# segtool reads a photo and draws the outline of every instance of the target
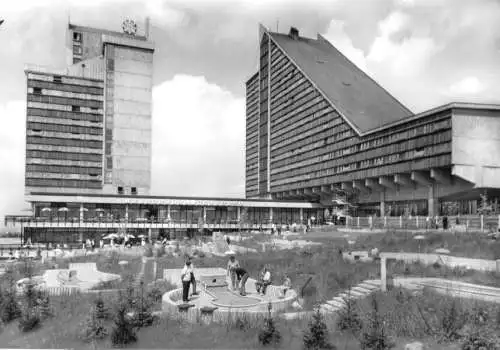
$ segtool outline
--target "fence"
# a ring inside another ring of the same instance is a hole
[[[383,217],[346,217],[346,227],[353,228],[359,228],[382,229],[390,228],[397,229],[425,229],[442,228],[442,216],[437,223],[429,217],[417,216],[402,216],[394,217],[387,216]],[[454,229],[464,231],[496,231],[500,226],[500,215],[490,216],[452,216],[448,217],[448,227]]]

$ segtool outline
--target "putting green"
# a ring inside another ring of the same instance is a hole
[[[222,307],[250,307],[258,304],[262,301],[258,298],[247,296],[242,296],[236,293],[231,291],[225,286],[218,286],[214,287],[207,287],[206,292],[214,298],[212,302],[215,306]]]

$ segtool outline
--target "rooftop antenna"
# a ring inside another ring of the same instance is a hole
[[[277,18],[276,29],[277,32],[279,32],[279,18]]]

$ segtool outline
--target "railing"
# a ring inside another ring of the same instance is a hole
[[[346,217],[346,227],[353,228],[385,229],[389,228],[396,229],[430,229],[443,228],[443,217],[439,217],[437,223],[434,218],[430,218],[423,216],[387,216],[383,217]],[[457,230],[468,231],[472,230],[489,231],[497,231],[500,226],[500,215],[491,215],[489,216],[479,215],[473,216],[451,216],[447,217],[448,223],[448,228],[452,228]]]

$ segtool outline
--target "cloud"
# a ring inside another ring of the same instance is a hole
[[[471,76],[463,79],[451,85],[446,93],[452,97],[465,97],[463,96],[471,97],[484,91],[486,88],[477,77]]]
[[[244,196],[244,190],[245,107],[243,98],[238,98],[214,84],[207,82],[205,78],[186,75],[176,75],[173,79],[156,86],[153,91],[153,163],[152,192],[160,195],[199,196]]]
[[[350,60],[358,67],[367,73],[368,71],[366,63],[366,59],[364,53],[361,49],[354,47],[351,39],[345,31],[345,22],[341,21],[332,20],[329,25],[324,36],[328,40]]]
[[[409,38],[405,37],[399,40],[395,40],[396,35],[410,26],[410,20],[409,16],[401,12],[393,12],[379,23],[379,35],[374,41],[367,56],[367,60],[376,63],[385,65],[394,76],[401,78],[419,75],[424,69],[431,56],[436,53],[439,48],[431,37],[425,37],[415,36],[411,34]]]
[[[17,100],[0,105],[0,160],[1,168],[0,195],[0,216],[12,212],[17,213],[25,207],[23,196],[24,190],[24,184],[25,134],[26,116],[25,118],[26,102]]]

